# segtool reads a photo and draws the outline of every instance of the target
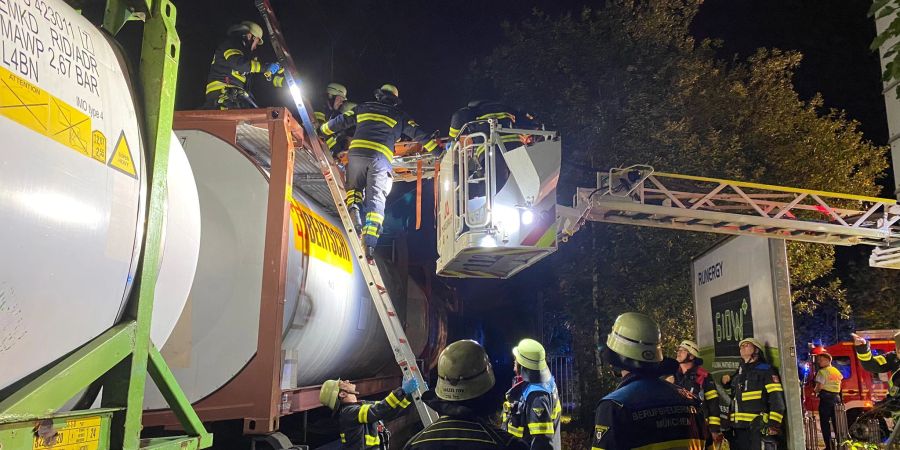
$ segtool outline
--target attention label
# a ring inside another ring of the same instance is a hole
[[[124,130],[120,135],[114,149],[108,165],[127,175],[137,178],[135,166],[131,151],[124,133]]]

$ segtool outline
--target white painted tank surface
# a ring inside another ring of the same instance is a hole
[[[146,195],[142,141],[135,107],[122,60],[103,34],[61,0],[5,0],[0,3],[0,215],[0,390],[63,356],[102,333],[116,322],[130,293],[141,248]],[[162,317],[179,317],[192,279],[199,239],[199,221],[196,193],[189,166],[179,146],[173,146],[170,178],[177,191],[170,192],[170,207],[164,261],[181,263],[163,272],[155,310]],[[172,327],[161,320],[153,329],[154,340],[160,346]]]
[[[258,163],[269,155],[252,154],[201,130],[177,130],[191,165],[199,194],[202,227],[199,262],[188,302],[171,338],[162,352],[188,398],[197,401],[211,394],[240,372],[255,354],[258,330],[268,183],[268,171]],[[387,340],[343,232],[335,220],[312,202],[300,197],[296,189],[291,215],[291,237],[286,284],[283,351],[294,369],[282,387],[308,386],[335,377],[354,378],[374,375],[392,359]],[[165,403],[156,387],[148,385],[145,400],[146,409],[165,408]]]

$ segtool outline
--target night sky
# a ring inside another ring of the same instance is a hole
[[[503,37],[501,22],[516,22],[528,16],[537,8],[552,15],[578,11],[594,2],[566,0],[544,1],[533,0],[383,1],[366,0],[340,3],[321,0],[272,0],[308,92],[319,92],[329,80],[341,82],[349,87],[351,101],[371,101],[373,89],[389,81],[399,86],[404,108],[424,127],[446,131],[450,115],[476,93],[469,92],[466,77],[470,62],[489,53],[494,42]],[[693,26],[695,37],[723,39],[722,59],[752,54],[758,46],[800,50],[805,56],[795,82],[804,99],[821,91],[828,106],[847,110],[850,117],[859,120],[868,138],[881,145],[887,137],[876,55],[867,49],[874,35],[874,23],[865,15],[870,2],[857,0],[706,0]],[[230,24],[242,20],[260,21],[252,0],[204,1],[178,1],[178,30],[183,43],[178,96],[178,109],[189,109],[201,103],[206,74],[213,50]],[[262,101],[277,103],[281,99],[259,79],[253,89]],[[273,59],[270,47],[266,44],[259,54],[264,61]]]
[[[373,90],[385,82],[398,85],[404,108],[426,129],[439,129],[446,134],[451,113],[475,96],[484,96],[484,86],[470,86],[467,77],[471,61],[489,54],[495,42],[503,38],[501,23],[521,21],[537,8],[552,15],[574,12],[597,2],[516,0],[401,1],[397,0],[337,2],[320,0],[272,0],[304,83],[305,94],[320,92],[329,81],[337,81],[349,86],[351,100],[358,103],[371,100]],[[720,55],[722,59],[745,58],[761,47],[798,50],[805,56],[794,82],[803,99],[822,92],[827,107],[846,110],[849,117],[859,121],[866,137],[877,144],[886,145],[887,135],[877,55],[867,49],[875,33],[873,21],[865,16],[870,2],[857,0],[706,0],[692,26],[695,37],[723,39]],[[178,109],[192,109],[202,103],[206,75],[213,51],[230,24],[243,20],[260,20],[252,1],[176,1],[178,30],[183,43],[179,76]],[[457,285],[466,299],[505,297],[522,305],[523,298],[552,282],[544,276],[548,271],[539,264],[516,277],[516,282],[472,281]],[[426,218],[422,233],[411,231],[411,247],[418,250],[419,263],[432,263],[436,256],[432,221]],[[252,89],[263,105],[287,104],[287,97],[258,79]],[[412,186],[396,185],[388,206],[410,210]],[[274,60],[268,44],[259,53],[264,62]],[[397,220],[386,224],[387,232],[397,231]],[[426,199],[425,212],[432,210]]]

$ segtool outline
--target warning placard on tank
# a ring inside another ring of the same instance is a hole
[[[117,143],[112,139],[124,134],[129,142],[139,141],[136,118],[126,82],[127,75],[122,72],[117,57],[101,32],[61,0],[0,0],[0,115],[60,143],[88,159],[107,166],[113,151],[109,146]],[[138,168],[132,168],[123,174],[138,173]]]

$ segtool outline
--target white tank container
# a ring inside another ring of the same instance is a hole
[[[0,390],[78,348],[116,323],[130,294],[141,249],[146,199],[144,152],[135,106],[122,60],[104,35],[61,0],[44,0],[39,5],[27,0],[10,0],[0,4],[0,224]],[[188,162],[176,141],[171,150],[170,177],[172,187],[163,260],[170,264],[162,273],[154,312],[162,318],[179,316],[193,277],[199,242],[199,220],[196,191]],[[172,327],[162,319],[153,328],[154,341],[161,346]]]
[[[188,302],[171,338],[162,352],[190,401],[197,401],[213,393],[240,372],[256,352],[258,330],[268,183],[268,172],[256,162],[268,159],[268,155],[252,155],[206,132],[197,130],[177,130],[191,165],[199,194],[202,227],[199,262]],[[370,376],[392,360],[388,343],[358,267],[352,257],[344,234],[335,220],[298,195],[295,190],[291,219],[291,244],[289,248],[286,287],[283,352],[293,367],[283,387],[314,385],[335,377],[352,378]],[[165,401],[154,386],[148,385],[144,404],[147,409],[165,408]]]

